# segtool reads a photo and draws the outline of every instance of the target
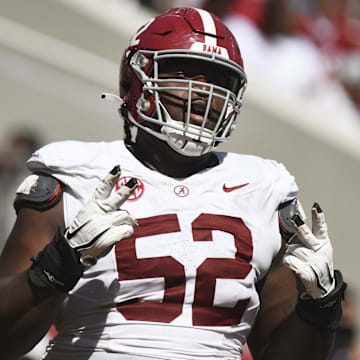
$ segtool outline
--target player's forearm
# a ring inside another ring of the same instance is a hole
[[[294,311],[284,322],[283,322],[273,334],[264,355],[260,360],[268,360],[272,359],[283,360],[289,360],[287,359],[298,360],[308,359],[315,360],[323,360],[328,359],[332,351],[334,340],[334,331],[324,329],[308,324],[299,318]]]
[[[16,319],[20,318],[33,308],[39,306],[46,301],[53,298],[55,300],[61,298],[62,294],[54,289],[45,288],[47,289],[37,288],[29,283],[27,272],[17,274],[1,278],[0,279],[0,329],[6,326]]]
[[[55,318],[55,313],[54,309],[58,309],[57,304],[49,299],[39,306],[26,313],[22,318],[17,321],[7,330],[7,334],[4,341],[0,340],[0,345],[5,359],[9,360],[16,359],[30,351],[46,334],[49,330]]]
[[[30,350],[42,337],[48,330],[54,319],[56,312],[57,306],[62,298],[61,294],[55,292],[51,289],[46,290],[33,288],[28,281],[26,273],[21,273],[12,276],[0,278],[0,347],[5,358],[9,360],[14,359]]]

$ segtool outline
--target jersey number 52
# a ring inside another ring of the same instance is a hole
[[[171,256],[167,256],[139,259],[136,255],[135,242],[137,238],[148,236],[179,232],[180,228],[177,214],[168,214],[139,219],[139,227],[135,229],[134,235],[130,238],[121,240],[115,248],[119,281],[125,280],[144,279],[156,277],[164,278],[164,295],[162,303],[153,301],[131,302],[118,306],[118,309],[127,320],[147,321],[169,323],[181,314],[185,295],[186,276],[183,265]],[[197,268],[194,299],[192,306],[192,322],[194,326],[229,326],[239,324],[250,299],[243,299],[238,301],[235,306],[231,308],[214,305],[216,278],[227,279],[244,279],[252,268],[249,262],[252,258],[253,248],[251,232],[240,218],[228,216],[211,214],[200,214],[192,223],[193,241],[212,241],[212,230],[219,230],[229,233],[234,236],[236,250],[235,259],[223,258],[208,258]]]

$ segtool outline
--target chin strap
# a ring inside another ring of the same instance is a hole
[[[206,133],[207,129],[201,129],[201,131],[196,127],[190,124],[186,125],[191,128],[194,133],[197,132],[198,134],[189,133],[186,135],[184,135],[185,129],[181,127],[185,127],[185,123],[177,121],[171,118],[171,117],[164,105],[160,103],[161,109],[165,118],[165,122],[167,126],[165,125],[161,127],[161,133],[167,136],[165,140],[170,147],[175,151],[183,155],[190,157],[197,157],[209,152],[213,150],[213,140],[206,138],[202,137],[201,132],[202,130]],[[200,142],[199,138],[203,138]]]

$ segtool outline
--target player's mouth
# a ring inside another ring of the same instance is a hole
[[[167,92],[161,95],[161,99],[162,103],[166,105],[167,109],[170,113],[173,118],[186,123],[188,114],[188,100],[171,93]],[[189,120],[191,124],[201,127],[204,123],[206,110],[208,103],[208,99],[197,98],[191,100],[190,114],[190,118]],[[220,115],[220,112],[210,107],[210,109],[204,127],[211,130],[215,128],[217,122]]]
[[[191,107],[190,119],[190,123],[201,127],[202,126],[204,122],[206,109],[207,105],[207,101],[196,100],[192,102]],[[210,129],[214,128],[216,123],[213,118],[213,113],[211,109],[210,109],[209,113],[206,119],[205,127]],[[185,120],[187,116],[187,111],[185,111]]]
[[[200,126],[202,125],[204,118],[203,114],[197,114],[193,112],[190,115],[190,122],[193,124]]]

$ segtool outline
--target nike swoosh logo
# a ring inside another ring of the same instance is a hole
[[[239,189],[248,185],[250,183],[245,183],[237,186],[231,187],[227,187],[224,183],[223,187],[223,191],[226,192],[231,192],[231,191]]]

